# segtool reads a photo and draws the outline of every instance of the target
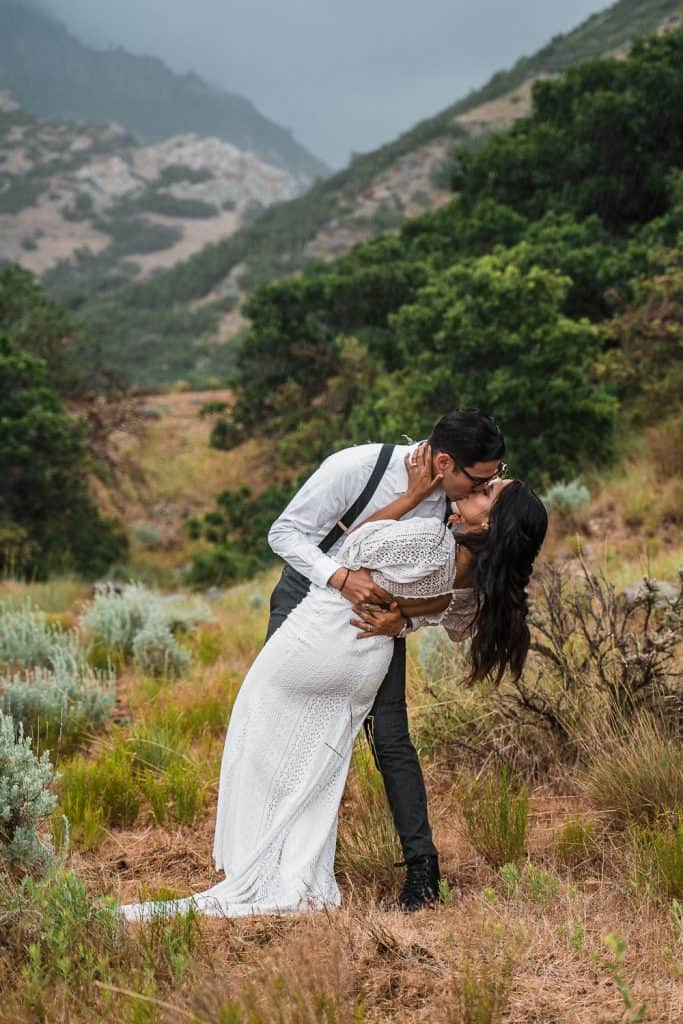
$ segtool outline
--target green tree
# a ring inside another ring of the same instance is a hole
[[[16,264],[8,263],[0,267],[0,330],[4,330],[21,347],[44,361],[46,381],[64,395],[79,393],[102,384],[97,378],[95,347],[74,324],[64,308],[47,297],[32,273]]]
[[[654,421],[683,408],[683,253],[679,249],[669,253],[666,267],[661,274],[640,278],[636,284],[634,300],[621,311],[608,326],[608,333],[612,346],[605,356],[606,371],[614,381],[621,400],[639,420]]]
[[[558,273],[534,266],[527,270],[515,264],[502,252],[459,264],[441,273],[420,292],[416,302],[401,309],[392,320],[398,343],[405,353],[416,353],[410,366],[394,375],[380,378],[364,402],[353,410],[350,426],[354,437],[424,436],[441,410],[470,404],[494,411],[509,438],[509,460],[514,471],[537,483],[571,473],[583,462],[604,460],[611,454],[616,401],[594,368],[603,347],[603,330],[583,319],[576,322],[561,312],[572,281]]]
[[[547,209],[566,210],[582,218],[595,212],[610,229],[622,231],[634,223],[643,223],[664,213],[668,204],[667,176],[671,168],[683,166],[683,31],[636,42],[627,60],[591,60],[569,70],[559,79],[538,81],[533,88],[533,114],[494,138],[477,154],[462,150],[453,183],[467,207],[486,197],[502,203],[531,218],[539,218]]]
[[[80,425],[68,416],[54,390],[48,383],[45,363],[23,349],[4,332],[0,332],[0,570],[44,577],[51,570],[74,570],[85,575],[99,574],[126,552],[126,539],[113,525],[101,518],[87,491],[86,473],[90,467]]]

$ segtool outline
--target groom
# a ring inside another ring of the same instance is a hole
[[[346,531],[405,492],[407,482],[404,456],[417,446],[367,444],[342,450],[328,457],[299,490],[269,531],[268,540],[272,550],[286,562],[281,578],[272,594],[267,638],[271,636],[308,592],[310,584],[338,589],[351,605],[391,603],[392,596],[375,583],[368,569],[347,571],[334,558]],[[407,871],[404,886],[393,908],[405,911],[416,911],[438,899],[439,866],[428,818],[426,793],[421,768],[409,734],[405,690],[405,636],[414,626],[406,619],[396,640],[390,668],[378,692],[366,724],[404,854]],[[428,440],[432,450],[433,474],[443,474],[443,482],[408,515],[447,518],[451,502],[485,486],[499,471],[504,449],[503,434],[494,419],[476,409],[463,407],[440,418]]]

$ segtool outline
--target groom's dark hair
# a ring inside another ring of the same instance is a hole
[[[502,431],[493,417],[484,413],[477,408],[468,407],[458,409],[443,416],[434,427],[428,440],[433,450],[447,453],[461,467],[468,467],[480,462],[487,462],[501,459],[506,449]]]

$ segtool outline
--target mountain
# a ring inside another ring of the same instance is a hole
[[[305,183],[327,172],[327,167],[294,139],[290,132],[266,118],[246,98],[209,85],[196,74],[176,75],[158,58],[131,55],[121,48],[100,51],[82,44],[58,21],[38,8],[11,0],[0,0],[0,89],[9,91],[21,106],[42,118],[101,123],[115,121],[144,142],[156,142],[172,136],[191,132],[201,136],[214,136],[244,150],[252,151],[264,161],[285,169]]]
[[[175,136],[158,143],[142,145],[118,126],[41,120],[25,112],[6,94],[0,93],[0,260],[13,260],[69,290],[79,281],[89,290],[96,277],[100,288],[176,264],[212,241],[226,238],[267,205],[297,196],[302,184],[289,173],[216,138],[202,138],[192,134]]]
[[[454,143],[476,150],[489,135],[529,112],[533,83],[602,53],[624,56],[635,37],[679,23],[679,0],[619,0],[608,9],[589,18],[571,32],[556,38],[532,56],[520,59],[510,70],[498,72],[483,86],[383,147],[353,159],[346,169],[317,183],[301,198],[274,205],[229,238],[209,246],[187,260],[142,282],[115,289],[109,294],[77,295],[80,314],[87,327],[96,334],[102,357],[134,381],[149,386],[163,384],[181,376],[199,384],[207,373],[215,375],[230,357],[226,347],[242,323],[234,311],[223,315],[220,304],[235,304],[256,285],[294,273],[311,258],[328,259],[348,251],[355,244],[398,226],[407,218],[448,201]],[[69,299],[68,291],[56,289],[53,294]],[[200,336],[199,354],[192,355]]]

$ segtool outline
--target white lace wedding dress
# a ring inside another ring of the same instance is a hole
[[[227,878],[211,888],[184,899],[124,905],[120,909],[128,920],[148,920],[154,916],[187,911],[191,906],[205,914],[232,917],[260,913],[284,913],[340,904],[334,869],[338,811],[350,763],[354,741],[388,669],[394,646],[390,637],[357,638],[349,602],[333,589],[314,586],[259,653],[241,686],[228,727],[222,763],[213,854],[217,869],[224,869]],[[404,521],[374,521],[350,532],[336,558],[350,569],[370,568],[375,581],[396,596],[427,598],[452,592],[455,569],[455,540],[438,518],[414,518]],[[442,621],[454,640],[468,635],[473,611],[472,591],[455,591]]]

